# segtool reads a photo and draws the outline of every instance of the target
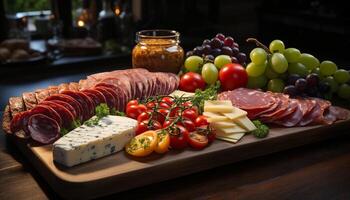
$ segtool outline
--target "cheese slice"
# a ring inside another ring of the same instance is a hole
[[[249,132],[255,130],[256,128],[254,124],[252,122],[248,117],[244,116],[245,117],[240,117],[233,120],[236,123],[243,128]]]
[[[210,123],[210,127],[211,126],[214,128],[230,128],[238,126],[233,122],[231,121],[222,121],[220,122],[216,122]]]
[[[221,105],[228,106],[232,106],[232,102],[228,100],[207,100],[204,102],[204,106],[214,106]]]
[[[223,128],[219,128],[215,129],[218,135],[225,135],[233,133],[238,133],[247,132],[247,131],[239,126],[234,126],[236,127]]]
[[[240,140],[245,134],[246,133],[231,133],[233,134],[229,134],[222,136],[221,134],[219,137],[227,138],[236,140]]]
[[[242,117],[247,115],[247,112],[236,107],[233,107],[233,111],[229,113],[221,113],[225,116],[232,120],[236,119],[237,118]]]
[[[211,112],[226,113],[230,113],[234,111],[234,107],[233,106],[219,105],[211,105],[209,106],[204,106],[204,111],[207,112]]]
[[[98,125],[92,126],[83,125],[73,130],[62,137],[53,144],[53,158],[56,162],[69,167],[115,153],[123,149],[126,144],[133,138],[137,124],[136,120],[130,118],[118,116],[112,116],[110,115],[103,118],[99,121]]]
[[[229,121],[231,120],[227,118],[227,117],[217,113],[209,112],[203,112],[203,115],[207,117],[208,119],[206,120],[210,123],[215,122],[225,121]]]
[[[238,141],[239,140],[227,138],[218,136],[217,138],[221,140],[233,143],[237,143]]]

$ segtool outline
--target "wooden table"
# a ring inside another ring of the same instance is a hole
[[[109,198],[128,199],[328,199],[350,199],[350,141],[350,134],[345,133],[338,137],[293,149],[224,166],[179,178],[116,194]],[[0,199],[37,199],[58,198],[53,191],[43,180],[34,169],[15,147],[10,138],[0,134]]]

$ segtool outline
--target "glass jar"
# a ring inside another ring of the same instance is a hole
[[[179,45],[180,41],[179,38],[180,34],[176,31],[172,30],[144,30],[136,33],[136,41],[137,43],[132,52],[132,64],[133,68],[145,68],[153,72],[167,72],[178,73],[183,65],[184,56],[184,52],[183,48]]]

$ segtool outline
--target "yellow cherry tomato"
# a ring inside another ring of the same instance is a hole
[[[157,147],[158,141],[158,135],[156,131],[151,130],[143,133],[134,137],[125,147],[127,153],[133,156],[139,157],[143,157],[148,155],[152,153],[155,149]]]
[[[170,142],[170,137],[169,133],[165,130],[159,130],[157,131],[158,137],[158,142],[156,147],[154,151],[161,154],[167,152],[169,150]]]

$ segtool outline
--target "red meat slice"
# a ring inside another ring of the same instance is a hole
[[[62,127],[63,127],[69,130],[73,128],[72,125],[74,120],[74,116],[73,115],[68,109],[63,106],[52,101],[44,101],[39,104],[41,105],[46,105],[50,107],[57,112],[60,116],[62,120]]]
[[[277,118],[281,115],[288,109],[289,105],[289,97],[290,96],[279,93],[277,93],[276,92],[275,97],[280,99],[279,103],[277,107],[277,108],[272,111],[268,112],[265,113],[258,117],[263,121],[267,121],[272,119]]]
[[[94,109],[93,104],[91,99],[83,93],[82,92],[72,91],[64,91],[60,94],[64,94],[69,96],[73,98],[80,103],[80,104],[82,108],[83,117],[83,121],[85,121],[92,117],[94,114]]]
[[[33,114],[29,119],[28,124],[28,128],[30,132],[30,135],[32,139],[43,144],[48,144],[52,143],[57,140],[60,136],[60,129],[59,125],[56,120],[53,119],[45,115],[41,114]]]
[[[271,93],[261,92],[261,91],[243,88],[239,88],[232,91],[227,91],[219,94],[218,97],[219,100],[230,100],[234,106],[236,106],[241,109],[247,111],[248,115],[249,118],[253,118],[257,114],[267,110],[268,109],[276,103],[276,99],[274,97]]]
[[[97,90],[103,94],[106,100],[106,102],[109,108],[112,109],[116,107],[116,101],[113,95],[107,90],[104,88],[98,87],[94,89]]]
[[[73,106],[70,105],[70,104],[63,101],[57,100],[50,100],[50,101],[60,105],[64,107],[69,110],[71,114],[72,114],[74,119],[78,119],[76,118],[78,117],[76,112]]]
[[[49,106],[45,105],[38,105],[32,109],[30,113],[32,114],[30,115],[38,114],[42,114],[55,120],[59,126],[62,126],[63,122],[62,123],[62,119],[58,113],[53,109]]]
[[[81,104],[76,100],[70,96],[69,95],[61,94],[55,94],[46,98],[45,101],[59,100],[67,103],[73,107],[76,113],[77,117],[80,121],[81,122],[83,122],[83,108]]]
[[[287,127],[292,127],[296,125],[300,122],[303,117],[303,113],[302,112],[300,103],[297,101],[299,100],[291,99],[292,103],[297,105],[295,111],[290,114],[278,120],[275,120],[274,123]]]
[[[350,116],[350,111],[346,109],[336,106],[330,106],[329,108],[329,112],[333,114],[335,117],[336,115],[336,119],[343,120],[345,120],[349,118]]]

